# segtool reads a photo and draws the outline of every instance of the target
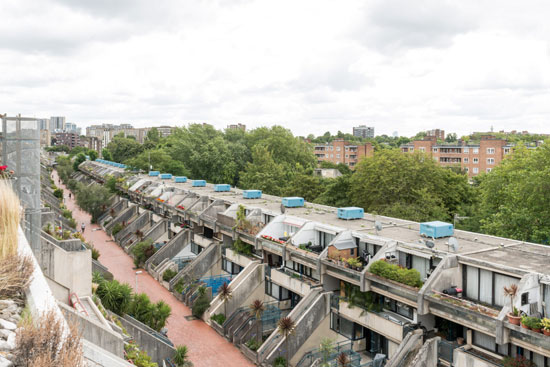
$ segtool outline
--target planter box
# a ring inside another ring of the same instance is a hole
[[[241,344],[240,348],[243,354],[250,360],[254,363],[258,364],[258,356],[257,352],[250,350],[245,344]]]
[[[210,319],[210,325],[217,333],[223,337],[225,337],[224,333],[224,329],[223,326],[221,326],[216,322],[214,320]]]

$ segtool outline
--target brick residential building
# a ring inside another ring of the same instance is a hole
[[[436,138],[441,140],[445,140],[445,131],[441,129],[434,129],[426,131],[427,137],[436,137]]]
[[[483,172],[489,172],[501,162],[507,154],[511,152],[513,146],[508,144],[506,140],[500,139],[488,135],[481,137],[480,143],[471,143],[467,144],[460,140],[456,143],[450,144],[438,144],[436,136],[428,136],[423,140],[418,140],[401,146],[401,151],[405,153],[423,152],[428,154],[443,167],[447,167],[456,166],[467,172],[469,177],[473,177]]]
[[[73,133],[62,132],[58,133],[54,134],[55,141],[56,139],[55,145],[66,145],[72,149],[73,148],[80,145],[79,139],[79,135],[77,133]]]
[[[356,145],[353,143],[345,141],[342,139],[334,139],[331,143],[321,144],[316,144],[314,147],[314,153],[317,158],[318,163],[325,161],[331,162],[337,164],[342,163],[347,165],[353,169],[362,157],[372,157],[374,149],[371,143],[366,143],[362,145]]]

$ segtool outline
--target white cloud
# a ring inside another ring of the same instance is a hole
[[[442,0],[384,0],[335,2],[330,0],[277,1],[259,0],[158,0],[85,1],[81,0],[7,0],[0,3],[0,96],[5,112],[38,116],[65,115],[70,121],[85,125],[104,122],[130,122],[137,126],[164,123],[210,122],[221,128],[232,122],[244,122],[250,127],[279,123],[302,135],[351,130],[357,124],[373,124],[377,133],[413,135],[420,130],[437,127],[462,134],[483,129],[530,130],[547,133],[550,91],[549,30],[545,17],[550,9],[550,4],[542,0],[523,2],[485,0],[461,2]]]

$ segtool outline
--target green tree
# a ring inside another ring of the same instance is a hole
[[[147,133],[146,136],[146,140],[149,141],[154,142],[155,144],[159,142],[161,137],[160,138],[160,134],[157,128],[156,127],[152,127]]]
[[[299,173],[294,175],[285,188],[284,193],[285,196],[294,196],[303,197],[307,201],[312,202],[325,191],[326,183],[327,181],[319,177],[308,174],[303,173]]]
[[[112,161],[112,157],[111,153],[108,149],[104,148],[102,150],[102,156],[104,160]]]
[[[349,195],[351,187],[351,176],[346,175],[335,178],[327,180],[328,181],[325,190],[313,201],[316,203],[330,206],[339,207],[343,207],[352,206],[352,202]]]
[[[76,198],[78,206],[87,212],[92,215],[92,223],[95,223],[101,214],[106,211],[110,204],[110,200],[111,194],[108,188],[98,184],[87,186],[80,184],[78,187],[76,194]]]
[[[478,208],[478,216],[473,219],[480,222],[480,228],[482,232],[494,235],[508,237],[520,240],[548,244],[550,237],[550,211],[548,211],[548,202],[550,202],[550,144],[545,144],[536,149],[527,149],[522,146],[518,146],[511,155],[504,159],[500,165],[487,174],[483,175],[478,181],[479,185],[480,201]]]
[[[126,164],[132,167],[145,171],[149,171],[151,166],[155,169],[165,173],[170,173],[174,175],[182,176],[189,175],[189,173],[182,162],[173,159],[165,149],[155,149],[142,152],[137,156],[126,161]]]
[[[240,187],[244,189],[257,189],[261,190],[267,194],[277,195],[281,195],[287,180],[287,174],[284,169],[283,165],[275,163],[270,152],[268,151],[267,147],[259,146],[253,147],[252,158],[252,162],[247,164],[245,171],[240,173]]]
[[[457,140],[457,134],[455,133],[450,133],[446,135],[445,141],[449,143],[456,142]]]
[[[122,163],[126,161],[131,158],[135,157],[143,151],[143,146],[134,139],[127,137],[116,135],[112,140],[106,147],[111,154],[112,160],[116,162]]]
[[[95,161],[98,157],[98,155],[96,151],[94,150],[88,150],[88,156],[89,156],[91,161]]]
[[[173,359],[173,363],[178,367],[190,367],[194,365],[188,359],[188,347],[184,345],[179,345],[177,346],[176,346],[174,355]]]
[[[423,154],[402,154],[398,149],[380,151],[372,157],[362,159],[351,177],[350,196],[354,205],[362,207],[369,212],[417,221],[436,220],[451,220],[454,214],[459,212],[462,205],[470,203],[474,198],[474,193],[468,182],[466,175],[441,167],[428,156]]]
[[[115,176],[112,175],[108,175],[106,176],[105,187],[107,187],[111,193],[116,193],[117,189],[116,188],[117,180]]]
[[[84,153],[79,153],[74,160],[73,165],[73,170],[76,171],[78,170],[78,166],[85,161],[86,161],[86,155],[85,157]]]
[[[105,307],[119,315],[123,316],[126,312],[130,304],[132,295],[132,288],[126,283],[122,284],[115,280],[111,281],[104,281],[99,284],[96,293]]]

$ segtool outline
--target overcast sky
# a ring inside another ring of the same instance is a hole
[[[499,1],[395,0],[276,0],[1,0],[0,5],[0,99],[3,113],[43,117],[61,115],[82,127],[95,123],[132,123],[138,127],[165,124],[180,125],[192,122],[209,122],[221,129],[230,123],[244,122],[248,128],[279,123],[299,135],[352,130],[353,125],[364,124],[375,126],[377,134],[413,135],[420,130],[440,128],[461,134],[483,130],[525,130],[550,133],[550,4],[549,0]]]

